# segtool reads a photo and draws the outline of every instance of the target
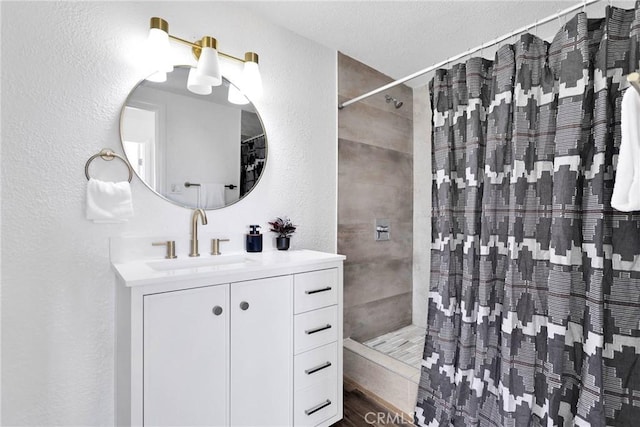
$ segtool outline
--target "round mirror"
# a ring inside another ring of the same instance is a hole
[[[222,86],[213,87],[210,95],[198,95],[187,90],[187,79],[191,66],[179,66],[169,73],[165,82],[159,83],[143,80],[131,92],[122,110],[120,123],[121,139],[124,151],[129,162],[140,179],[157,194],[174,203],[189,208],[218,209],[234,203],[246,196],[256,185],[265,167],[267,152],[266,134],[261,120],[253,104],[238,105],[228,101],[230,89],[233,95],[242,97],[234,86],[224,77]]]

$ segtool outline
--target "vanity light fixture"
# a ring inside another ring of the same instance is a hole
[[[222,83],[222,79],[217,48],[217,41],[215,38],[208,36],[204,36],[199,44],[201,46],[198,63],[196,69],[196,73],[202,82],[210,86],[218,86]]]
[[[262,83],[258,63],[258,55],[253,52],[245,52],[244,66],[242,76],[242,88],[245,93],[251,97],[258,97],[262,95]]]
[[[187,83],[187,87],[190,92],[201,95],[208,95],[212,93],[212,86],[206,83],[204,79],[199,75],[196,68],[191,68],[188,75]]]
[[[147,79],[156,82],[162,82],[166,81],[166,73],[173,71],[173,65],[169,59],[169,49],[170,49],[168,33],[168,23],[160,18],[152,18],[147,43],[150,59],[153,64],[153,68],[156,72]]]
[[[173,66],[170,62],[169,49],[169,39],[173,40],[191,47],[193,55],[198,59],[197,67],[190,69],[187,85],[188,90],[196,94],[207,95],[211,93],[213,86],[219,86],[222,82],[222,76],[220,71],[219,56],[243,63],[244,67],[241,78],[239,93],[229,94],[229,101],[240,104],[248,103],[246,96],[257,97],[262,94],[262,85],[258,63],[258,54],[248,51],[243,59],[222,52],[217,49],[217,40],[210,36],[205,36],[200,40],[191,42],[169,34],[168,21],[158,17],[152,17],[150,21],[150,29],[148,41],[149,50],[152,55],[155,73],[146,79],[156,82],[166,82],[166,73],[173,71]]]
[[[243,70],[239,79],[236,83],[240,89],[231,84],[228,95],[228,101],[235,104],[242,105],[250,103],[246,96],[249,96],[255,99],[262,95],[262,84],[258,64],[258,55],[253,52],[247,52],[245,55]]]

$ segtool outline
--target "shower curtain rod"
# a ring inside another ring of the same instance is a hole
[[[340,110],[352,104],[418,77],[441,67],[449,63],[453,62],[489,47],[500,43],[518,34],[528,31],[530,28],[545,24],[553,20],[557,19],[578,9],[583,8],[601,0],[583,0],[582,2],[567,8],[545,18],[536,21],[532,24],[520,28],[495,39],[440,62],[436,64],[399,79],[359,96],[338,105],[338,109]]]

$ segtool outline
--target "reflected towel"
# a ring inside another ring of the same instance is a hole
[[[133,210],[131,188],[129,182],[125,181],[121,182],[106,182],[90,178],[87,187],[86,214],[87,219],[99,223],[119,223],[124,222],[133,216]]]
[[[212,183],[202,183],[200,189],[201,193],[200,194],[201,208],[206,209],[219,208],[225,206],[225,189],[224,184]]]
[[[621,141],[617,164],[614,188],[611,202],[611,206],[620,211],[631,211],[640,210],[640,96],[634,88],[629,87],[623,96],[621,108]]]

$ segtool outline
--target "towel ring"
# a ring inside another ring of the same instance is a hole
[[[94,155],[89,158],[85,165],[85,175],[88,181],[90,179],[89,172],[89,166],[92,161],[98,157],[100,157],[106,161],[110,161],[114,159],[114,158],[118,158],[123,161],[126,165],[129,172],[129,176],[128,181],[131,182],[133,175],[133,171],[129,163],[125,158],[111,150],[107,148],[103,148],[100,152]]]

